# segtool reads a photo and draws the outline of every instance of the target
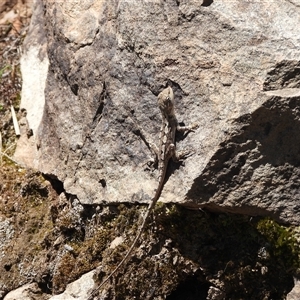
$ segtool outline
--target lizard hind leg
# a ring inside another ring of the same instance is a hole
[[[158,147],[154,144],[150,142],[149,143],[149,149],[151,153],[151,157],[146,164],[152,171],[157,168],[159,160],[159,151]]]
[[[192,151],[188,149],[183,150],[179,151],[176,151],[176,148],[174,144],[172,143],[168,146],[168,150],[167,152],[174,162],[179,162],[185,159],[195,153],[195,151]]]
[[[182,150],[174,152],[174,156],[173,154],[172,157],[173,161],[178,162],[182,161],[187,158],[195,154],[195,150],[187,149],[183,150]]]

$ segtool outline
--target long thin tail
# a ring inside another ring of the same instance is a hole
[[[115,274],[126,261],[130,256],[138,241],[143,231],[150,214],[160,196],[163,186],[167,167],[167,163],[166,162],[162,169],[162,171],[160,175],[158,188],[156,190],[154,198],[150,202],[146,212],[143,219],[143,222],[139,228],[135,238],[130,248],[125,256],[122,260],[107,278],[95,289],[87,299],[88,300],[92,300],[92,299],[97,291]]]
[[[125,256],[122,260],[111,273],[90,295],[87,300],[91,300],[92,298],[99,289],[118,271],[130,256],[138,241],[142,233],[148,219],[151,211],[155,204],[157,200],[157,199],[154,198],[149,205],[145,214],[142,225],[139,228],[135,238],[130,248]]]

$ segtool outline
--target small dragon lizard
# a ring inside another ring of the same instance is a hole
[[[157,155],[158,160],[159,182],[154,196],[150,203],[146,212],[143,218],[143,221],[130,248],[125,256],[122,260],[106,279],[95,289],[87,300],[91,300],[97,291],[117,272],[130,256],[138,241],[143,231],[150,214],[159,198],[163,188],[167,170],[169,160],[172,158],[177,162],[183,155],[177,155],[175,148],[175,136],[176,130],[182,132],[187,131],[191,131],[198,126],[197,125],[189,126],[180,126],[175,115],[174,104],[174,96],[172,88],[169,86],[162,91],[158,96],[158,103],[162,116],[162,124],[160,134],[160,141],[159,148],[151,146]]]

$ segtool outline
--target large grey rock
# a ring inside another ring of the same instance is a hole
[[[133,1],[85,1],[77,2],[69,1],[44,1],[48,49],[50,64],[46,82],[45,103],[42,120],[35,136],[37,151],[32,161],[40,170],[62,181],[67,192],[75,195],[84,204],[127,202],[150,202],[157,184],[157,170],[147,166],[152,154],[139,133],[144,132],[147,141],[157,143],[161,118],[156,102],[156,97],[168,80],[175,90],[178,120],[187,124],[198,122],[200,128],[184,137],[178,136],[177,149],[189,149],[193,154],[181,165],[172,164],[168,178],[161,196],[161,201],[178,203],[195,208],[208,207],[214,210],[257,215],[270,215],[281,221],[300,224],[299,190],[300,152],[299,133],[300,69],[299,6],[295,1],[204,1],[203,5],[198,1],[143,1],[138,5]]]

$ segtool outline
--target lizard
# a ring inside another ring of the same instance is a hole
[[[87,300],[91,300],[94,295],[125,263],[132,253],[133,249],[135,248],[144,229],[151,212],[158,200],[163,189],[169,161],[171,158],[177,162],[183,155],[177,155],[175,148],[175,138],[176,130],[181,132],[192,131],[197,127],[197,125],[187,126],[180,126],[175,114],[174,99],[174,94],[172,88],[169,86],[160,92],[157,98],[158,105],[162,116],[162,122],[159,141],[159,148],[151,144],[150,146],[156,154],[158,161],[158,170],[159,174],[158,181],[158,185],[154,196],[150,202],[147,209],[142,222],[133,241],[131,246],[124,257],[121,261],[110,274],[90,295]]]

